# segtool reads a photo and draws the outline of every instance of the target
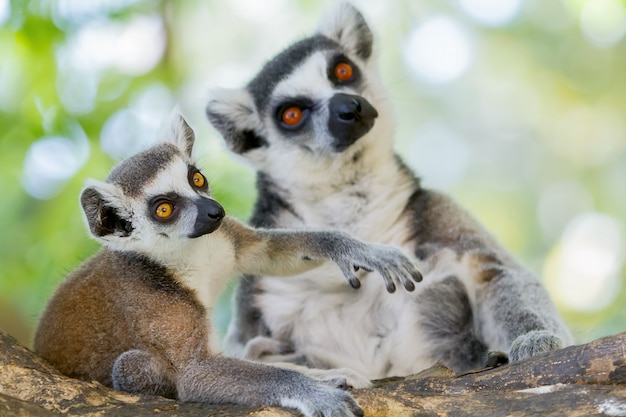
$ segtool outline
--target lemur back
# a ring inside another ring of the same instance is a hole
[[[112,372],[114,361],[123,353],[132,349],[151,350],[151,346],[166,346],[163,362],[158,365],[164,369],[156,374],[164,376],[154,393],[173,398],[177,395],[172,380],[166,376],[174,374],[173,370],[168,370],[169,363],[184,363],[183,356],[188,355],[187,361],[197,355],[208,355],[207,344],[211,337],[206,326],[198,326],[198,322],[208,322],[207,312],[199,302],[192,291],[180,285],[167,269],[146,257],[137,254],[113,252],[107,249],[103,249],[74,272],[63,282],[50,302],[35,341],[35,350],[64,374],[89,381],[94,380],[113,387]],[[178,340],[180,346],[171,346],[172,340]],[[65,316],[63,320],[53,319]]]
[[[239,355],[250,355],[248,347],[259,334],[275,339],[277,346],[292,349],[291,353],[263,352],[260,357],[271,362],[288,360],[320,367],[347,366],[372,379],[415,373],[441,360],[457,372],[484,366],[489,351],[504,351],[513,362],[572,343],[572,338],[537,277],[513,259],[483,227],[448,196],[422,187],[418,178],[393,151],[394,121],[389,99],[378,77],[372,31],[361,14],[352,5],[341,3],[322,19],[318,31],[308,38],[295,43],[271,59],[243,89],[215,90],[206,108],[208,119],[224,138],[230,150],[244,157],[258,170],[257,185],[259,193],[251,224],[266,227],[329,227],[355,234],[358,238],[400,246],[415,256],[425,281],[412,293],[387,294],[374,282],[356,294],[339,291],[329,284],[336,280],[336,273],[323,267],[283,282],[270,275],[248,277],[240,283],[236,297],[237,312],[229,329],[227,350]],[[361,279],[368,280],[367,273],[361,272]]]
[[[287,364],[279,367],[228,358],[219,353],[211,322],[211,315],[218,296],[234,273],[293,275],[316,267],[331,259],[353,288],[341,280],[337,284],[353,291],[361,285],[354,271],[360,268],[378,271],[388,287],[397,283],[412,291],[421,277],[414,264],[396,248],[363,243],[337,231],[255,230],[226,215],[222,206],[211,197],[207,181],[192,159],[194,133],[182,118],[176,118],[164,141],[116,166],[105,182],[90,181],[81,194],[81,203],[89,232],[105,246],[76,270],[60,285],[42,315],[35,337],[35,351],[66,375],[100,383],[126,392],[168,396],[183,401],[226,402],[257,406],[282,406],[296,408],[307,416],[345,417],[362,416],[362,411],[345,389],[347,384],[363,386],[369,383],[354,372],[340,369],[322,373]],[[263,347],[263,339],[256,346]]]

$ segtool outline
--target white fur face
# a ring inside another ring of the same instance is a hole
[[[270,61],[248,85],[244,90],[215,90],[207,108],[207,117],[224,137],[229,148],[249,160],[257,169],[282,176],[315,168],[319,170],[334,164],[343,165],[366,147],[378,152],[390,153],[392,148],[393,124],[389,101],[379,80],[375,60],[372,55],[372,35],[360,12],[348,5],[343,3],[332,15],[325,18],[317,34],[293,45]],[[294,107],[300,112],[302,120],[291,126],[284,117]],[[346,65],[349,72],[346,77]]]
[[[191,153],[194,138],[191,130],[181,118],[172,129],[170,139],[132,157],[122,162],[113,169],[106,182],[90,181],[81,194],[81,202],[86,220],[92,236],[113,250],[141,252],[158,258],[159,252],[176,251],[176,247],[185,246],[195,238],[212,232],[218,228],[224,216],[224,209],[211,198],[207,180],[193,164]]]

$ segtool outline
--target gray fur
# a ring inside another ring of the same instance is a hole
[[[114,389],[134,394],[153,395],[163,396],[169,398],[176,398],[177,392],[175,383],[168,378],[167,365],[157,356],[149,353],[149,352],[137,349],[133,349],[125,352],[118,356],[113,364],[112,375],[112,384]]]
[[[254,284],[255,276],[249,275],[245,275],[241,277],[240,282],[246,282],[246,284],[239,286],[235,296],[235,306],[244,305],[250,306],[244,311],[235,310],[233,315],[234,325],[240,330],[233,336],[237,338],[235,342],[244,346],[250,340],[256,337],[269,337],[271,333],[262,319],[262,312],[255,304],[255,297],[262,291]],[[250,355],[249,358],[257,358],[257,355]]]
[[[259,197],[256,202],[250,223],[257,227],[270,228],[275,227],[278,223],[278,217],[282,211],[294,216],[298,216],[289,202],[289,196],[286,190],[282,189],[267,175],[262,172],[257,172],[256,186],[259,191]]]
[[[419,325],[422,331],[428,334],[431,340],[436,341],[433,345],[433,356],[438,356],[453,370],[460,373],[470,368],[480,368],[486,364],[487,354],[487,347],[480,339],[476,332],[472,308],[466,291],[461,282],[455,277],[451,276],[427,288],[418,296],[417,301],[420,306],[424,319]]]
[[[229,138],[229,146],[235,153],[242,154],[259,147],[268,146],[264,139],[252,130],[244,129],[238,129],[236,125],[230,119],[221,117],[219,113],[211,111],[208,107],[206,113],[209,119],[215,126],[219,126],[220,131],[222,131],[225,136]]]
[[[108,176],[107,181],[120,186],[129,197],[137,197],[162,169],[172,160],[175,155],[181,153],[176,147],[170,144],[164,144],[150,149],[135,155],[130,158],[123,164],[116,166]]]
[[[510,349],[509,357],[510,361],[515,362],[527,358],[551,351],[559,349],[563,346],[563,339],[552,332],[548,330],[533,330],[515,339]]]
[[[417,372],[441,359],[458,373],[486,364],[490,351],[504,351],[515,361],[571,344],[573,340],[538,278],[517,262],[476,220],[447,196],[421,187],[420,181],[393,151],[391,114],[373,62],[371,32],[360,13],[349,4],[342,4],[320,24],[320,32],[292,46],[269,62],[243,91],[252,97],[247,104],[249,117],[242,123],[234,101],[218,97],[208,103],[209,119],[222,134],[231,150],[254,148],[254,152],[241,152],[258,170],[257,188],[259,192],[251,224],[266,227],[329,227],[349,232],[363,239],[401,246],[418,260],[424,280],[412,295],[391,296],[382,291],[345,293],[331,285],[334,272],[325,270],[300,275],[287,286],[280,285],[272,276],[248,276],[241,283],[236,296],[236,314],[228,333],[227,346],[235,352],[260,355],[269,361],[292,360],[323,367],[349,366],[372,379]],[[337,94],[351,94],[365,99],[379,115],[365,133],[349,125],[347,133],[329,129],[328,105]],[[274,105],[296,98],[303,100],[302,91],[309,91],[315,104],[310,110],[315,129],[301,131],[295,144],[291,133],[275,128]],[[338,84],[330,71],[337,56],[344,56],[355,68],[359,78],[352,84]],[[231,142],[235,131],[254,130],[263,147]],[[320,36],[328,38],[322,55],[309,45],[319,42]],[[390,292],[397,279],[390,276],[383,283]],[[326,59],[327,74],[319,73],[321,59]],[[346,147],[332,148],[336,140],[344,141]],[[286,347],[293,347],[293,353],[278,352]],[[360,271],[356,279],[367,279],[367,274]],[[224,120],[230,121],[228,131],[223,130]],[[249,88],[257,83],[265,88]],[[294,58],[293,66],[284,60]],[[359,345],[358,355],[352,348]],[[267,68],[282,68],[281,72]]]
[[[273,59],[265,64],[261,70],[249,83],[247,87],[248,90],[254,98],[256,107],[260,109],[266,109],[275,87],[282,80],[292,73],[295,68],[314,52],[322,50],[336,49],[339,45],[334,41],[321,35],[317,35],[302,40],[291,46],[279,54]]]

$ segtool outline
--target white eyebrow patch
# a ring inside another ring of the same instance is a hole
[[[289,76],[277,84],[272,94],[273,97],[285,97],[306,96],[316,100],[322,100],[327,99],[333,95],[335,91],[327,77],[327,68],[328,64],[326,51],[317,51],[307,58],[297,67],[293,71]]]

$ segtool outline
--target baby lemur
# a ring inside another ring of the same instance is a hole
[[[399,280],[409,291],[415,287],[412,281],[422,279],[413,263],[398,250],[387,246],[366,244],[339,232],[252,229],[225,215],[224,209],[211,196],[207,181],[192,159],[194,133],[181,117],[177,117],[161,143],[122,162],[113,169],[105,182],[90,181],[79,197],[90,234],[105,246],[66,278],[49,302],[41,318],[34,341],[35,351],[66,375],[86,380],[94,380],[116,389],[133,393],[156,394],[193,402],[236,403],[254,406],[282,406],[296,408],[307,416],[359,416],[363,413],[345,388],[342,370],[327,374],[313,373],[319,380],[291,369],[224,357],[215,349],[216,337],[212,334],[211,315],[218,296],[233,273],[292,275],[320,266],[328,259],[334,261],[354,288],[360,285],[354,271],[359,268],[378,271],[388,284]],[[353,291],[339,280],[336,291]]]
[[[231,150],[248,160],[257,169],[258,200],[250,223],[258,227],[309,227],[341,229],[365,240],[400,246],[416,256],[425,281],[412,293],[387,294],[376,281],[359,292],[345,292],[336,286],[337,272],[323,266],[286,281],[267,274],[242,279],[236,297],[237,311],[227,337],[227,351],[245,357],[257,357],[271,361],[292,361],[320,367],[349,367],[371,379],[415,373],[441,360],[458,373],[484,365],[488,351],[503,351],[513,362],[567,345],[573,341],[539,279],[510,255],[473,217],[442,192],[422,188],[420,181],[393,150],[395,124],[386,91],[379,80],[372,33],[362,14],[349,4],[341,4],[322,19],[316,33],[293,44],[267,62],[244,88],[215,91],[206,108],[207,116]],[[274,339],[275,350],[249,349],[261,339]]]

